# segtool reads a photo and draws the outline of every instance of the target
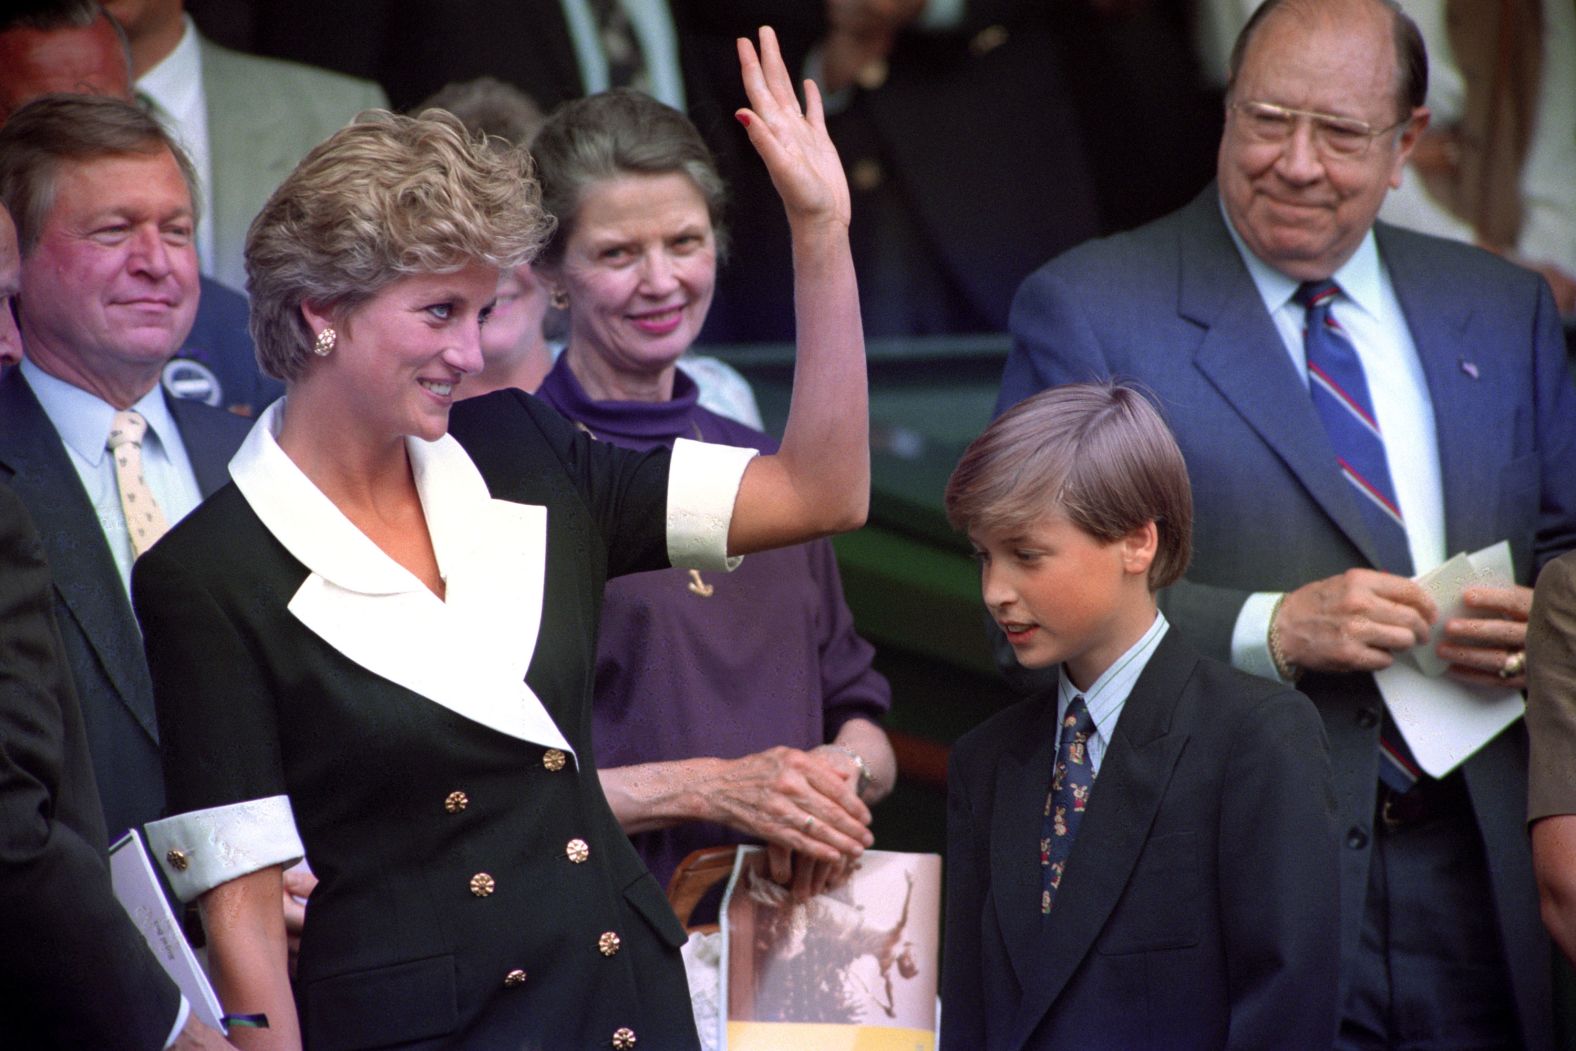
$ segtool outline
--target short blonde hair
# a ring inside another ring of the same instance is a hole
[[[949,479],[945,496],[947,516],[956,529],[1000,534],[1028,528],[1048,513],[1059,510],[1086,533],[1111,543],[1153,520],[1158,526],[1158,548],[1147,578],[1153,592],[1175,583],[1184,574],[1191,552],[1192,500],[1186,466],[1177,443],[1156,409],[1137,389],[1113,383],[1055,386],[1022,401],[998,418],[969,446]]]
[[[551,229],[526,150],[469,133],[451,113],[432,109],[415,118],[370,109],[311,151],[277,189],[251,225],[246,245],[247,289],[251,298],[251,330],[262,369],[286,382],[298,377],[310,359],[313,336],[300,309],[305,302],[342,319],[394,281],[406,276],[452,272],[474,261],[505,270],[530,262]]]

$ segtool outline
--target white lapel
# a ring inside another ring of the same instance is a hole
[[[274,440],[286,402],[282,399],[264,412],[230,465],[232,478],[264,525],[311,573],[288,604],[292,614],[314,633],[360,666],[476,722],[512,736],[573,754],[573,750],[524,679],[540,629],[546,549],[546,507],[491,499],[481,475],[457,441],[447,435],[432,443],[407,437],[407,447],[448,600],[443,602],[356,528],[286,455]]]

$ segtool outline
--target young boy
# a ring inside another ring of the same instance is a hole
[[[983,599],[1023,666],[1060,669],[1058,688],[1001,712],[957,741],[950,763],[947,892],[941,1048],[946,1051],[1240,1048],[1329,1050],[1336,1034],[1338,941],[1337,836],[1323,730],[1312,704],[1301,694],[1197,655],[1158,612],[1154,593],[1181,578],[1189,556],[1192,508],[1185,463],[1158,413],[1135,390],[1115,385],[1074,385],[1043,391],[1001,416],[969,447],[949,481],[945,502],[951,522],[967,532],[980,558]]]

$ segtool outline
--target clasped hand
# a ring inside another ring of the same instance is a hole
[[[1425,590],[1413,580],[1374,570],[1356,569],[1305,585],[1287,594],[1275,621],[1285,659],[1305,671],[1377,671],[1392,664],[1396,653],[1427,641],[1439,611]],[[1532,589],[1514,585],[1502,587],[1472,587],[1463,592],[1463,603],[1482,617],[1453,617],[1446,622],[1444,636],[1436,648],[1438,656],[1449,663],[1449,674],[1463,682],[1519,688],[1525,685],[1524,672],[1505,678],[1499,674],[1513,654],[1523,651],[1532,597]]]
[[[796,897],[807,898],[844,878],[863,851],[873,843],[870,811],[857,795],[857,770],[845,754],[829,749],[804,750],[776,747],[729,762],[724,777],[710,789],[714,819],[766,840],[771,877],[779,883],[790,884]]]

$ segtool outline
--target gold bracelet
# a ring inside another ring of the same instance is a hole
[[[1283,640],[1278,627],[1278,616],[1287,597],[1287,593],[1282,593],[1275,603],[1270,614],[1267,639],[1268,647],[1274,668],[1278,676],[1285,682],[1295,683],[1302,673],[1302,669],[1288,660],[1283,647]]]

